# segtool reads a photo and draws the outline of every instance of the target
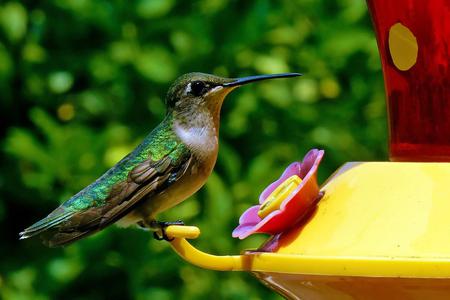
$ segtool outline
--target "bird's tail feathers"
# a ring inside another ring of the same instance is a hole
[[[98,231],[99,230],[88,230],[84,231],[63,232],[49,233],[44,233],[42,237],[42,242],[43,240],[44,245],[54,248],[55,247],[65,246],[74,242],[84,237],[92,234]]]
[[[20,239],[26,239],[40,234],[59,225],[67,220],[74,215],[75,211],[68,210],[62,207],[59,207],[51,213],[45,218],[37,222],[31,226],[19,233]]]

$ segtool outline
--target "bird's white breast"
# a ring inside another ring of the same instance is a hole
[[[216,152],[217,151],[218,141],[217,136],[213,127],[191,127],[187,128],[182,125],[178,123],[174,123],[174,131],[184,144],[185,144],[195,153],[203,157],[206,157]]]

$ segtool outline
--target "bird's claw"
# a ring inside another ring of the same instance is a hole
[[[179,220],[177,221],[168,222],[158,221],[154,221],[153,227],[155,227],[159,229],[160,233],[159,235],[158,231],[153,232],[153,236],[156,240],[160,241],[163,240],[168,241],[170,242],[174,240],[174,238],[170,238],[167,236],[166,229],[168,226],[175,225],[183,226],[185,225],[183,221]]]
[[[161,235],[158,234],[158,232],[153,232],[153,235],[154,239],[159,240],[157,241],[161,241],[163,240],[168,241],[170,242],[174,240],[174,238],[169,238],[166,233],[165,230],[166,229],[161,229]]]

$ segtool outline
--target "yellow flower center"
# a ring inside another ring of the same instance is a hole
[[[272,212],[278,209],[283,201],[299,186],[302,180],[299,176],[295,175],[288,178],[275,189],[266,199],[261,205],[257,215],[261,218],[265,217]]]

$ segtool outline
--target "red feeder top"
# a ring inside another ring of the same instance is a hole
[[[450,161],[450,0],[368,0],[368,4],[374,25],[383,68],[387,98],[390,133],[390,159],[397,161]]]

